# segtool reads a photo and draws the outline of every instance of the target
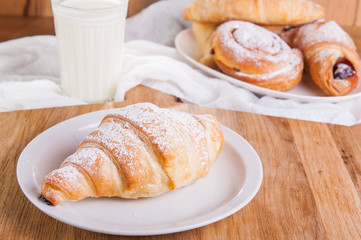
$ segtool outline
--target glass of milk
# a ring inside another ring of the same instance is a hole
[[[128,0],[52,0],[52,7],[54,18],[55,28],[59,54],[61,83],[64,94],[80,99],[87,102],[98,102],[110,100],[114,96],[117,83],[121,76],[122,67],[121,62],[122,49],[124,41],[124,30],[128,4]]]

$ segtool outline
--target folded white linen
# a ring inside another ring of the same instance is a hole
[[[26,109],[39,108],[62,106],[73,105],[79,105],[85,103],[77,99],[65,96],[62,95],[60,86],[52,81],[44,79],[39,80],[35,80],[22,82],[17,81],[13,81],[0,83],[0,110],[5,111],[9,111]]]
[[[182,30],[191,27],[191,22],[184,19],[182,15],[183,9],[194,0],[162,0],[157,2],[156,2],[136,15],[127,19],[125,39],[126,41],[135,40],[149,40],[163,45],[174,46],[174,40],[177,34]]]
[[[358,109],[361,104],[361,98],[339,103],[303,103],[293,100],[279,99],[267,96],[258,96],[247,90],[233,85],[225,81],[210,76],[188,65],[172,46],[176,34],[183,28],[188,28],[189,24],[182,19],[181,12],[189,1],[177,0],[159,2],[144,10],[139,14],[127,20],[126,31],[127,41],[124,47],[123,76],[118,83],[115,100],[122,101],[126,92],[131,88],[140,84],[174,95],[186,102],[219,108],[263,114],[267,115],[307,120],[346,125],[361,123],[361,113]],[[85,104],[83,101],[62,95],[60,86],[58,60],[55,36],[34,36],[8,41],[0,44],[0,111],[6,111],[57,106]],[[154,28],[150,23],[155,15],[161,19]],[[141,25],[143,31],[131,32]],[[165,9],[169,10],[168,14],[160,15]],[[161,24],[167,20],[167,24]]]
[[[35,36],[33,37],[24,37],[24,38],[7,41],[0,44],[0,82],[11,81],[26,81],[40,79],[50,79],[60,84],[59,75],[59,67],[55,36]]]

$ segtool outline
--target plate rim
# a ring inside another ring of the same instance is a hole
[[[25,176],[21,176],[20,173],[21,167],[25,157],[31,149],[32,145],[37,143],[37,141],[45,135],[52,131],[54,131],[66,124],[69,124],[73,121],[83,118],[99,117],[101,119],[108,113],[115,111],[120,108],[114,108],[110,109],[107,109],[89,112],[67,119],[52,126],[40,133],[29,142],[22,151],[17,161],[16,174],[18,185],[25,196],[36,208],[52,218],[64,223],[78,228],[96,232],[115,235],[134,236],[156,235],[180,232],[197,228],[219,221],[235,213],[240,210],[250,202],[257,194],[263,182],[263,166],[258,154],[248,141],[246,140],[240,135],[226,126],[222,125],[222,130],[228,134],[236,135],[243,144],[251,151],[255,158],[252,160],[255,168],[257,170],[253,176],[257,181],[252,184],[251,192],[244,201],[239,204],[230,211],[219,214],[215,217],[197,222],[196,223],[180,226],[174,226],[170,228],[169,227],[162,230],[158,228],[151,230],[139,231],[135,232],[132,230],[128,231],[124,229],[118,230],[109,230],[102,228],[86,227],[88,226],[66,218],[57,216],[57,214],[47,210],[47,208],[41,206],[46,206],[45,204],[41,203],[30,194],[33,193],[26,188],[23,184]],[[250,166],[246,159],[241,160],[245,167],[245,173],[248,173],[246,169]],[[242,188],[249,187],[249,182],[247,177]],[[97,123],[99,123],[94,120],[83,124],[84,126]],[[35,181],[32,169],[29,171],[32,176],[34,186],[37,187]],[[238,197],[236,196],[231,200],[231,202]],[[241,195],[244,190],[243,190],[237,195]],[[78,130],[75,126],[73,130]],[[189,219],[185,219],[184,221],[189,221]]]
[[[258,94],[284,99],[292,99],[304,102],[317,103],[334,103],[341,102],[349,100],[356,98],[361,97],[361,91],[357,93],[344,95],[345,96],[308,96],[278,91],[261,87],[236,79],[221,72],[215,70],[198,62],[190,56],[185,53],[181,46],[181,38],[190,33],[194,38],[194,35],[191,28],[187,28],[179,32],[176,36],[174,41],[175,47],[177,51],[182,57],[195,66],[205,72],[220,80],[225,80],[237,86],[251,91]]]

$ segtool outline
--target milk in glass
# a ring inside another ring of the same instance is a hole
[[[62,87],[65,94],[89,102],[95,102],[108,100],[113,97],[116,89],[116,85],[121,76],[122,65],[121,64],[121,56],[124,39],[124,31],[128,0],[52,0],[52,7],[54,16],[55,28],[58,45],[60,64],[60,71]]]

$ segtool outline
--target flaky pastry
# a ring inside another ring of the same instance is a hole
[[[287,25],[308,23],[323,18],[325,15],[325,11],[323,7],[311,1],[305,0],[235,0],[195,0],[193,3],[186,7],[183,13],[184,18],[188,20],[204,22],[213,22],[222,23],[231,20],[240,20],[247,21],[263,25]]]
[[[228,75],[238,79],[258,86],[280,91],[288,90],[296,86],[300,81],[302,77],[303,67],[303,59],[301,51],[297,49],[292,49],[276,34],[266,29],[251,23],[242,21],[229,21],[219,26],[215,32],[212,39],[212,47],[211,52],[216,63],[223,72]]]
[[[355,45],[351,38],[336,22],[332,21],[319,20],[315,22],[298,27],[287,28],[284,32],[280,34],[291,46],[301,49],[304,55],[306,72],[308,71],[316,85],[320,88],[327,94],[331,96],[342,96],[348,94],[357,86],[360,75],[360,58],[357,53]]]
[[[45,177],[41,189],[42,196],[54,206],[65,200],[79,200],[87,197],[116,196],[125,198],[153,197],[161,194],[190,184],[208,174],[210,168],[215,161],[223,144],[223,137],[220,124],[213,115],[195,115],[163,109],[149,103],[141,103],[126,107],[106,116],[97,128],[88,135],[80,144],[75,153],[65,159],[59,168],[52,171]]]

